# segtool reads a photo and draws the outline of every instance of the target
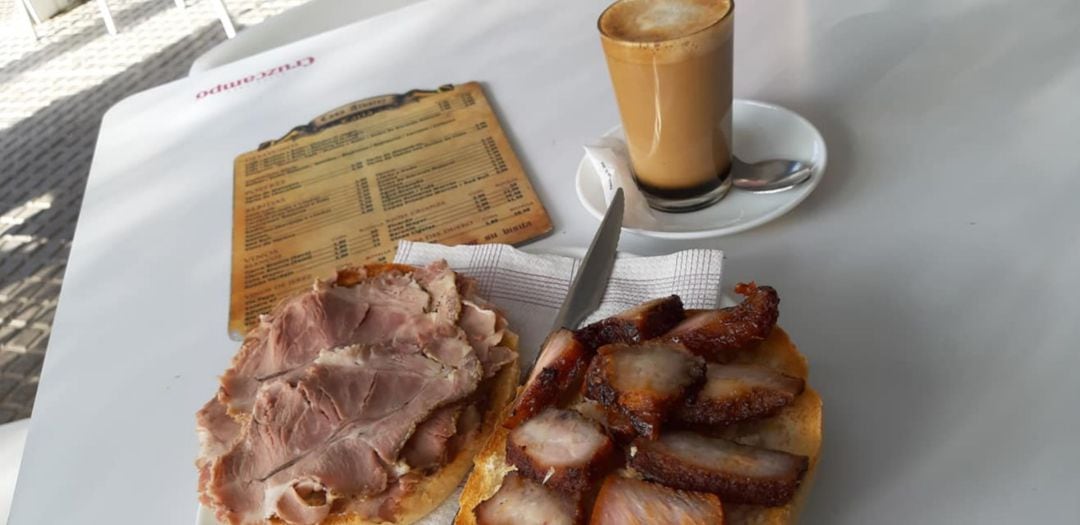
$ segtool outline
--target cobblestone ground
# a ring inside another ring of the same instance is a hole
[[[120,34],[108,36],[94,1],[82,4],[37,26],[37,41],[25,28],[14,7],[16,0],[0,0],[0,423],[30,416],[74,229],[102,115],[112,105],[132,94],[185,76],[193,60],[226,38],[209,1],[189,0],[187,9],[179,9],[173,0],[108,0]],[[239,30],[309,0],[225,0]]]

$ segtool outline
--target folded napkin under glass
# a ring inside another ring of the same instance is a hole
[[[616,191],[620,188],[624,190],[625,200],[624,223],[638,227],[655,227],[659,222],[656,213],[649,205],[644,195],[638,187],[633,177],[628,149],[624,140],[614,136],[606,136],[584,146],[587,157],[601,183],[606,204],[610,204]]]
[[[579,259],[558,255],[527,253],[506,245],[448,246],[401,241],[395,257],[395,263],[422,265],[444,258],[457,273],[477,280],[479,294],[490,301],[507,316],[510,328],[519,334],[520,363],[525,374],[535,359],[540,345],[547,336],[580,263]],[[604,318],[650,299],[677,294],[688,309],[712,309],[720,306],[723,253],[718,250],[693,249],[655,257],[617,257],[604,297],[599,308],[583,324]],[[437,509],[418,523],[426,525],[451,524],[458,508],[460,488]]]

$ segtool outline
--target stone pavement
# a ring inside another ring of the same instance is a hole
[[[120,34],[108,36],[94,1],[80,5],[37,26],[38,41],[25,30],[11,0],[0,0],[0,423],[30,416],[73,233],[101,118],[112,105],[134,93],[186,76],[192,60],[226,38],[209,1],[189,0],[187,9],[179,9],[173,0],[108,0]],[[308,0],[226,0],[238,31]]]

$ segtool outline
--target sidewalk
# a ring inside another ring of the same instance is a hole
[[[101,117],[108,108],[129,95],[185,76],[192,60],[226,38],[209,2],[189,0],[187,9],[178,9],[172,0],[109,0],[119,34],[108,36],[94,1],[83,4],[36,27],[40,38],[36,42],[16,19],[13,0],[0,0],[0,423],[30,416],[62,280]],[[226,0],[239,31],[307,0]]]

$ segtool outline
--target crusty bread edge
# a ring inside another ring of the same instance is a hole
[[[501,486],[504,476],[515,468],[507,465],[505,458],[505,445],[509,431],[500,424],[505,417],[500,417],[496,428],[484,445],[483,450],[475,456],[473,463],[473,470],[466,482],[459,500],[460,508],[453,525],[476,525],[475,514],[471,511],[483,501],[491,497],[497,489]]]
[[[809,456],[810,466],[793,500],[786,505],[772,508],[744,505],[725,505],[725,524],[730,525],[782,525],[795,523],[812,487],[820,452],[822,435],[822,402],[816,391],[808,386],[795,402],[776,416],[759,424],[740,429],[745,435],[732,437],[737,440],[752,443],[758,438],[774,448]],[[476,525],[473,509],[483,501],[491,497],[501,485],[504,476],[515,468],[506,465],[504,447],[509,432],[499,425],[474,461],[474,468],[459,499],[461,508],[454,525]],[[770,366],[790,375],[807,378],[808,370],[806,360],[781,327],[777,326],[756,351],[747,353],[741,362],[751,362]]]

